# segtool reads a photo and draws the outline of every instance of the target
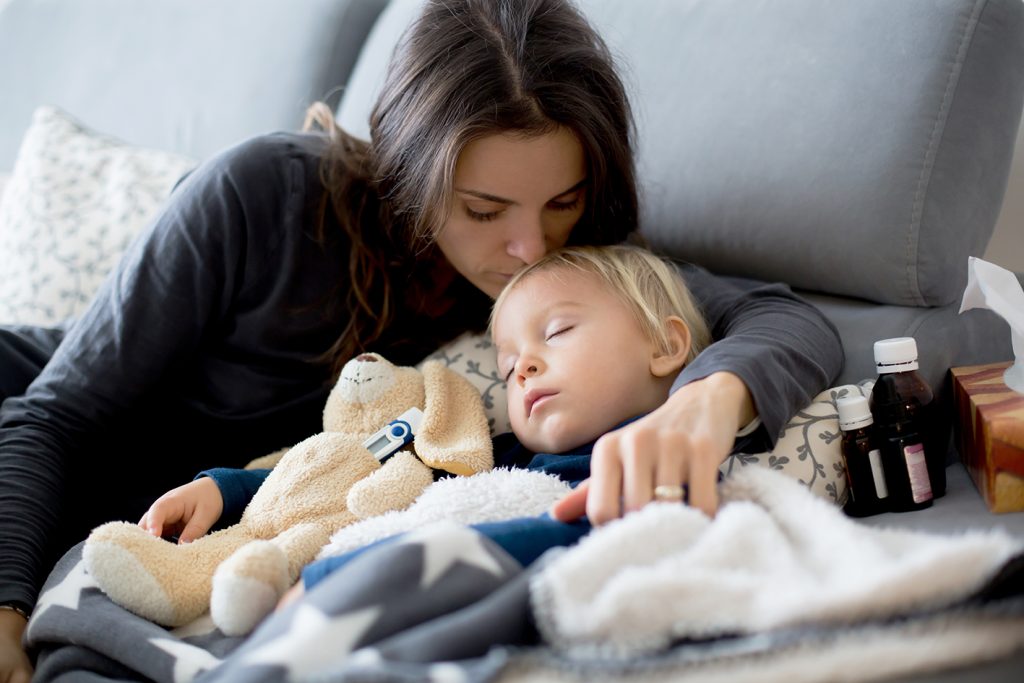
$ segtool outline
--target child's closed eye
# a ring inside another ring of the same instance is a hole
[[[557,328],[556,330],[547,334],[545,341],[551,340],[551,339],[564,334],[574,329],[574,325],[569,325]]]

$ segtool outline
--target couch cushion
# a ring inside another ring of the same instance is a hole
[[[177,0],[170,2],[140,2],[136,0],[10,0],[0,6],[0,171],[10,169],[34,108],[43,104],[54,104],[97,127],[132,143],[203,158],[228,145],[263,131],[300,128],[307,105],[334,92],[344,83],[362,41],[385,0]]]
[[[646,233],[656,247],[697,261],[714,270],[788,282],[802,288],[909,306],[949,304],[963,293],[968,255],[981,255],[994,227],[1005,190],[1024,93],[1024,8],[1019,0],[862,0],[838,3],[815,0],[751,3],[740,0],[665,0],[642,12],[608,0],[590,4],[609,40],[626,55],[639,92],[640,152],[646,195]]]
[[[916,339],[919,351],[920,372],[933,388],[939,390],[947,384],[949,367],[977,364],[1009,359],[1013,355],[1009,327],[1006,322],[990,311],[977,309],[958,314],[959,301],[945,306],[929,308],[879,305],[865,301],[805,292],[798,292],[819,309],[838,329],[843,340],[846,362],[837,381],[845,383],[876,375],[873,354],[873,341],[896,337],[911,336]]]
[[[982,254],[999,214],[1024,95],[1024,7],[1019,0],[862,0],[838,3],[803,0],[757,3],[740,0],[581,0],[581,5],[618,56],[636,108],[645,232],[654,247],[717,271],[786,282],[804,289],[908,306],[948,304],[959,296],[966,282],[966,256]],[[384,12],[362,52],[338,112],[343,126],[365,137],[368,116],[394,42],[420,5],[416,0],[397,0]]]
[[[87,130],[53,107],[42,107],[36,112],[22,146],[7,190],[0,198],[0,324],[60,325],[82,311],[132,238],[161,207],[175,182],[194,165],[193,161],[176,154],[130,146]]]

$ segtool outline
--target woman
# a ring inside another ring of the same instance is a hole
[[[42,579],[58,555],[103,520],[137,518],[160,492],[209,466],[235,466],[319,430],[320,413],[335,371],[356,352],[371,348],[400,363],[412,363],[466,329],[483,328],[491,300],[517,270],[561,245],[619,243],[638,227],[629,107],[607,49],[582,17],[564,0],[447,0],[431,3],[399,44],[372,118],[369,146],[338,131],[321,107],[311,110],[329,134],[274,134],[253,139],[208,161],[177,187],[166,210],[131,248],[81,319],[69,331],[0,329],[3,406],[0,419],[0,619],[0,680],[26,680],[31,670],[18,641]],[[743,292],[694,267],[684,272],[719,341],[684,370],[663,407],[597,442],[590,481],[561,503],[556,514],[566,519],[585,513],[598,524],[650,502],[656,485],[689,483],[691,504],[714,513],[716,468],[729,452],[739,428],[752,423],[759,409],[769,435],[837,373],[842,357],[833,328],[781,286]],[[183,510],[181,522],[202,511]]]

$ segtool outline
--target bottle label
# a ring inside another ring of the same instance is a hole
[[[885,480],[881,457],[881,453],[879,449],[873,449],[868,454],[871,470],[877,498],[883,499],[888,497],[888,492]]]
[[[925,502],[933,498],[923,445],[919,443],[904,447],[904,456],[907,464],[913,501],[917,503]]]

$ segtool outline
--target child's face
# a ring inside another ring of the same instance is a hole
[[[563,452],[593,440],[627,419],[654,409],[666,399],[672,378],[654,376],[650,365],[657,348],[643,332],[627,305],[593,275],[564,267],[529,275],[510,291],[496,315],[493,332],[498,352],[498,368],[507,379],[509,416],[513,431],[526,447],[537,452]]]

